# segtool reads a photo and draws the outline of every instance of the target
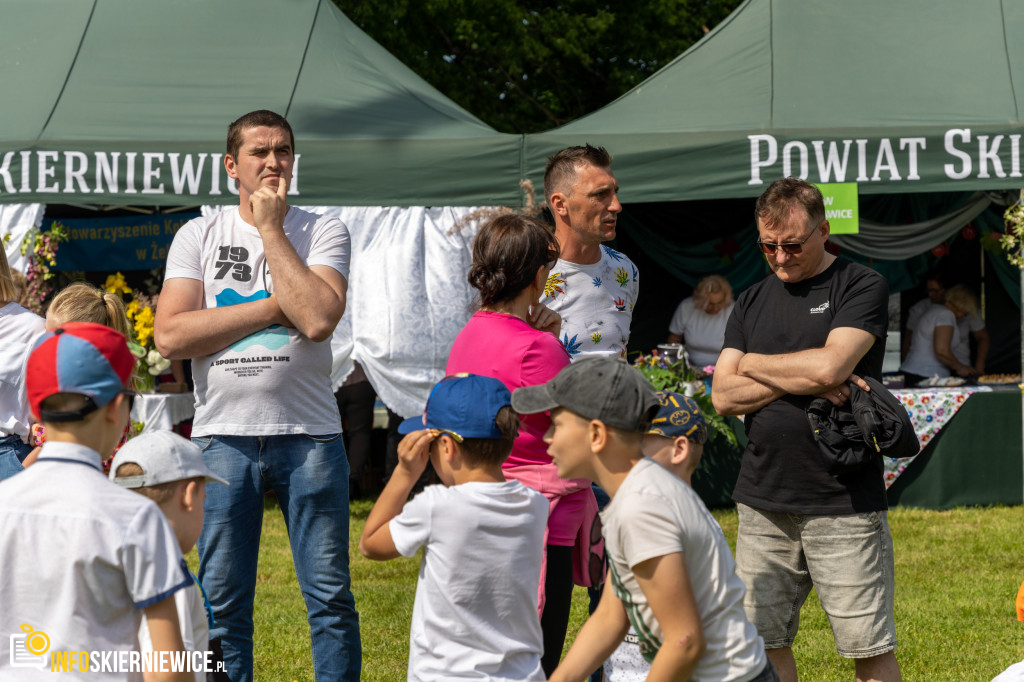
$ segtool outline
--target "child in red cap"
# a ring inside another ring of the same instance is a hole
[[[46,673],[57,661],[57,668],[108,672],[107,679],[142,680],[143,662],[120,653],[138,651],[137,633],[143,612],[147,616],[156,651],[184,651],[172,594],[192,583],[171,527],[154,502],[111,483],[102,472],[100,453],[113,451],[127,423],[133,395],[127,390],[134,362],[122,334],[94,323],[68,323],[40,337],[29,357],[26,370],[26,391],[33,417],[45,424],[48,438],[34,466],[0,484],[0,632],[26,633],[24,641],[0,652],[0,678],[33,679]],[[151,676],[146,679],[193,680],[190,672]]]

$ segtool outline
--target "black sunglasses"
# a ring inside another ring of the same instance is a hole
[[[775,255],[780,247],[783,252],[789,255],[799,255],[802,251],[802,247],[818,229],[819,225],[812,230],[805,239],[799,242],[778,243],[766,242],[758,239],[757,243],[763,253],[770,255]]]
[[[129,390],[122,390],[120,393],[125,396],[126,396],[128,404],[129,412],[133,409],[135,399],[137,395],[137,392]]]

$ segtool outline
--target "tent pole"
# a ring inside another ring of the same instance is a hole
[[[1021,389],[1022,407],[1022,473],[1024,473],[1024,389]],[[1024,268],[1019,268],[1021,304],[1021,310],[1024,312]],[[1021,348],[1021,371],[1024,372],[1024,314],[1021,314],[1021,331],[1022,335]],[[1022,484],[1022,502],[1024,502],[1024,484]]]

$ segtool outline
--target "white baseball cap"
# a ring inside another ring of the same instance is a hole
[[[161,484],[203,476],[207,481],[212,481],[228,485],[226,480],[218,476],[204,464],[201,449],[188,440],[168,430],[158,430],[143,433],[129,440],[116,454],[111,464],[109,475],[110,479],[121,487],[130,489],[155,486]],[[116,472],[119,466],[128,463],[134,463],[144,471],[141,475],[116,477]]]

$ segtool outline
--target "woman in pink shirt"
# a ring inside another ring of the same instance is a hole
[[[560,250],[552,232],[537,220],[517,214],[500,216],[484,225],[475,239],[469,281],[480,293],[480,307],[454,341],[446,369],[447,375],[466,372],[498,378],[512,391],[520,387],[546,383],[571,361],[558,338],[561,319],[537,303],[548,283],[548,277]],[[542,438],[551,423],[547,414],[521,415],[519,434],[504,467],[505,475],[543,493],[550,502],[541,619],[545,648],[542,664],[548,676],[557,665],[564,642],[573,586],[573,549],[588,509],[596,510],[589,481],[560,479]]]

